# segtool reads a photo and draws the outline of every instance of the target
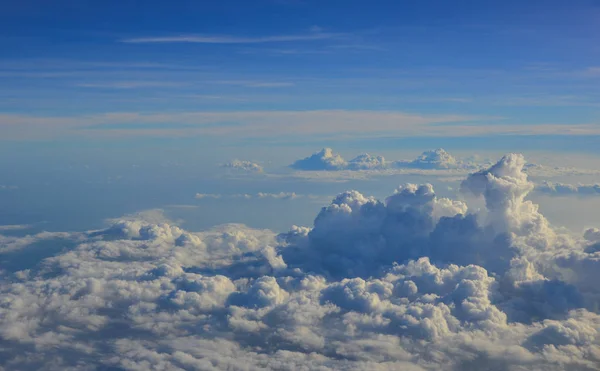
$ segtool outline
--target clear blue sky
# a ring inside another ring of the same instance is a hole
[[[600,4],[596,1],[320,1],[281,0],[263,1],[102,1],[32,1],[4,2],[0,9],[0,112],[5,139],[80,137],[90,131],[137,129],[139,134],[154,136],[240,134],[231,127],[253,125],[236,117],[220,116],[199,120],[180,117],[182,112],[353,110],[402,112],[421,116],[444,115],[427,121],[458,123],[479,127],[477,134],[486,134],[484,127],[496,127],[496,131],[513,133],[512,128],[537,124],[536,134],[596,133],[599,115],[600,45]],[[428,132],[373,127],[369,135],[433,135]],[[153,118],[135,120],[114,114],[151,114]],[[72,128],[60,120],[66,116],[82,117]],[[324,132],[305,127],[300,134],[316,137]],[[309,118],[327,128],[332,118]],[[324,133],[330,136],[345,129],[343,123]],[[436,134],[456,136],[460,130],[445,129]],[[282,138],[299,131],[274,130]],[[31,123],[31,117],[55,119]],[[28,129],[15,129],[15,123],[30,125]],[[189,127],[209,124],[200,132]],[[572,125],[585,125],[571,132]],[[303,121],[288,125],[304,126]]]
[[[20,223],[59,218],[56,211],[62,209],[69,229],[75,221],[94,220],[167,204],[188,202],[196,192],[215,193],[225,188],[231,193],[268,191],[315,192],[310,184],[286,183],[231,183],[207,180],[206,171],[232,159],[256,160],[267,167],[284,166],[323,147],[331,147],[348,157],[367,151],[397,160],[399,151],[408,151],[407,158],[437,146],[468,155],[481,150],[505,151],[560,150],[597,153],[600,140],[600,3],[593,1],[310,1],[295,0],[227,1],[21,1],[2,1],[0,13],[0,183],[6,187],[0,196],[0,209],[13,211],[3,214],[1,223]],[[335,194],[342,186],[318,187],[326,195]],[[379,184],[383,193],[395,187],[396,180]],[[218,222],[238,221],[225,214]],[[217,223],[212,212],[206,220]]]

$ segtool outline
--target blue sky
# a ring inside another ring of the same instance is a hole
[[[77,209],[96,222],[116,214],[184,202],[196,192],[215,192],[223,188],[232,193],[271,191],[314,191],[309,183],[281,183],[270,178],[262,183],[210,179],[221,174],[218,165],[236,158],[255,161],[276,170],[323,147],[332,147],[348,157],[367,151],[394,159],[413,158],[425,149],[442,147],[465,156],[483,152],[565,152],[596,155],[600,133],[600,42],[600,4],[596,1],[324,1],[276,0],[268,1],[89,2],[73,1],[33,1],[3,2],[0,11],[0,185],[21,190],[0,193],[1,206],[14,211],[2,215],[2,224],[51,219],[67,198],[78,197],[60,227],[82,220]],[[385,194],[404,178],[379,183],[379,193]],[[346,187],[321,185],[321,194],[330,196]],[[37,196],[44,198],[47,208],[31,217],[31,208],[41,209]],[[316,206],[306,207],[304,220],[311,220]],[[238,220],[251,223],[252,210]],[[205,214],[206,224],[217,223]],[[138,190],[145,183],[147,194]]]
[[[159,136],[194,130],[182,126],[181,112],[206,112],[348,110],[407,112],[419,116],[440,115],[444,117],[432,121],[493,128],[488,133],[511,131],[515,126],[538,125],[537,134],[569,133],[569,127],[583,126],[577,133],[597,133],[598,103],[600,7],[593,1],[507,1],[501,2],[391,1],[370,2],[358,1],[259,1],[143,2],[126,2],[25,1],[3,4],[1,19],[0,93],[3,128],[10,139],[30,139],[32,131],[20,132],[10,125],[32,125],[36,132],[52,126],[51,135],[36,135],[41,139],[86,136],[72,127],[111,131],[128,128],[133,119],[114,115],[126,113],[159,116],[134,121],[139,134],[156,135],[143,129],[163,129]],[[221,124],[247,125],[224,116],[185,123],[189,125],[212,124],[201,134],[220,135],[213,130]],[[374,127],[369,135],[431,135],[425,132],[398,131]],[[344,128],[332,125],[330,118],[318,118],[320,127],[331,125],[333,133]],[[32,123],[29,116],[52,118],[48,124]],[[77,117],[77,124],[65,125],[63,117]],[[306,127],[302,135],[321,134]],[[457,135],[448,129],[436,135]]]
[[[371,0],[205,0],[153,1],[131,0],[0,0],[0,370],[300,370],[600,370],[600,51],[600,0]]]

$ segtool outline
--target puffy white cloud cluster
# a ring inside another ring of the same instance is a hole
[[[256,163],[249,161],[237,160],[237,159],[230,162],[221,165],[222,167],[249,172],[253,172],[262,173],[264,170],[262,166]]]
[[[470,162],[459,161],[443,149],[438,149],[424,152],[414,160],[408,161],[401,160],[399,161],[388,162],[381,156],[377,156],[366,153],[358,156],[349,161],[344,160],[340,155],[334,153],[331,148],[325,148],[320,151],[306,158],[297,161],[289,166],[295,169],[308,171],[315,170],[374,170],[397,169],[437,170],[460,169],[473,169],[477,166]]]
[[[462,184],[463,191],[485,199],[485,211],[471,211],[464,202],[437,197],[431,185],[404,185],[382,202],[355,191],[341,193],[317,215],[313,228],[295,227],[284,235],[232,224],[194,234],[171,224],[124,219],[103,230],[84,233],[57,233],[0,238],[0,308],[1,368],[8,370],[223,370],[585,370],[600,369],[600,290],[596,283],[600,277],[600,231],[590,228],[582,237],[562,235],[554,230],[526,197],[533,187],[523,170],[524,160],[521,155],[507,155],[489,169],[472,174]]]
[[[581,196],[596,196],[600,195],[600,184],[576,184],[578,185],[561,183],[544,182],[543,184],[536,186],[536,191],[540,193],[558,196],[576,195]]]

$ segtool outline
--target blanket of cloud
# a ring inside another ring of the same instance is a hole
[[[0,363],[3,370],[383,370],[595,370],[600,369],[600,230],[588,229],[583,236],[565,235],[552,227],[527,196],[534,187],[523,170],[523,156],[511,153],[489,168],[469,175],[462,183],[461,191],[485,201],[484,210],[470,209],[465,202],[437,197],[431,185],[404,185],[382,202],[353,190],[340,194],[315,217],[313,228],[296,227],[282,234],[230,224],[200,233],[189,232],[174,225],[126,218],[103,230],[77,233],[44,233],[23,237],[0,237]]]
[[[313,170],[376,170],[393,168],[428,169],[474,169],[475,165],[469,162],[459,161],[443,149],[438,149],[424,152],[414,160],[408,161],[398,161],[388,162],[381,156],[376,156],[366,153],[358,156],[349,161],[347,161],[338,154],[334,153],[331,148],[324,148],[310,156],[299,160],[290,165],[292,169],[309,171]]]

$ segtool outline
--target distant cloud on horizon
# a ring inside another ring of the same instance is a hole
[[[124,38],[119,40],[119,42],[126,43],[144,44],[151,43],[190,43],[213,44],[249,44],[272,43],[290,42],[299,41],[309,41],[329,39],[345,35],[341,33],[326,33],[319,30],[313,30],[313,32],[304,34],[286,35],[254,36],[255,37],[244,36],[222,35],[199,35],[199,34],[164,36],[138,37]]]

